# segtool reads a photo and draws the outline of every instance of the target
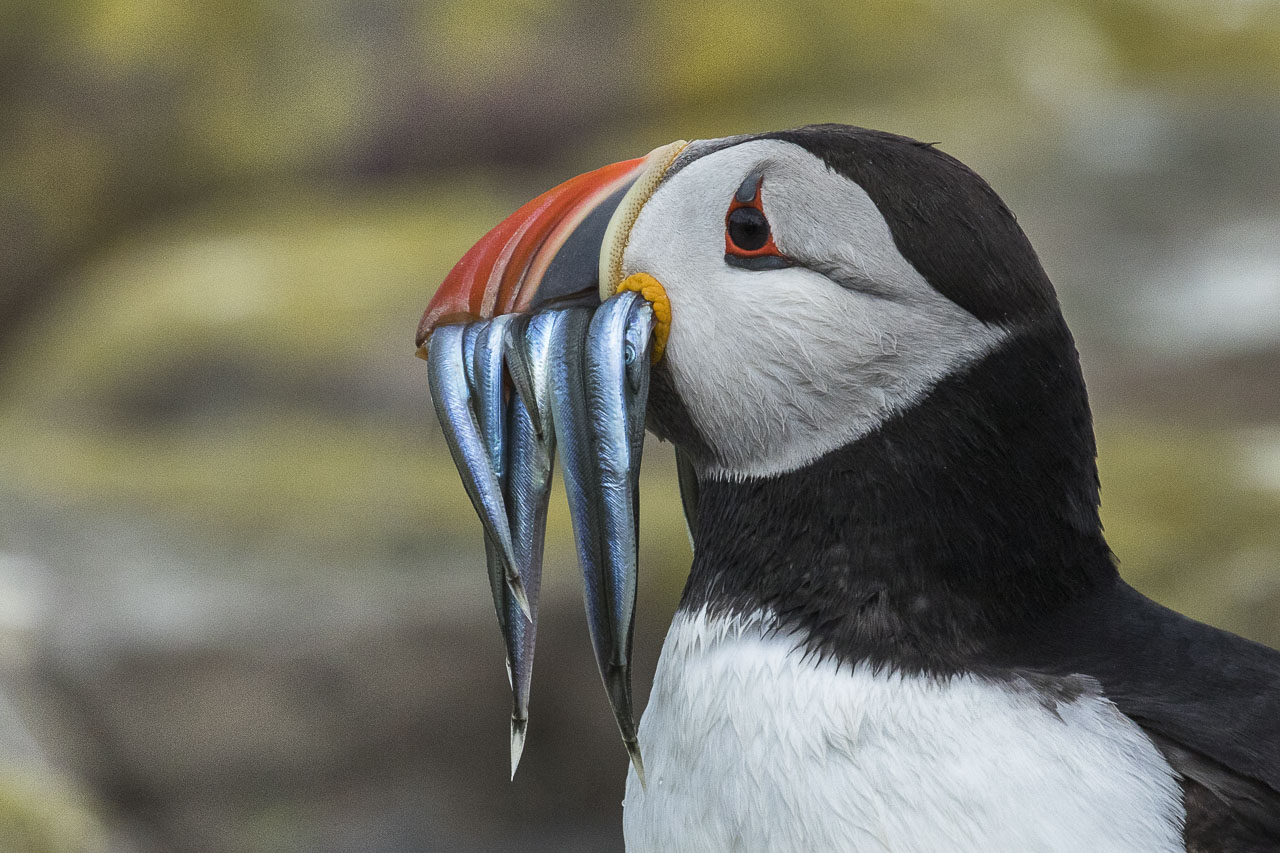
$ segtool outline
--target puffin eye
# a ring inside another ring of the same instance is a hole
[[[770,223],[764,211],[761,197],[764,178],[757,174],[748,177],[738,189],[730,203],[725,222],[725,262],[732,266],[754,270],[776,269],[792,265],[792,261],[782,254],[775,243]]]
[[[769,223],[762,211],[756,208],[743,206],[731,211],[728,218],[728,236],[731,243],[743,252],[752,252],[760,250],[769,242],[771,235]]]

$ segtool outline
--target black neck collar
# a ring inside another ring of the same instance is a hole
[[[696,553],[681,607],[738,613],[762,610],[776,614],[782,627],[799,630],[815,653],[913,672],[963,671],[993,636],[1038,618],[1116,575],[1098,517],[1098,486],[1091,420],[1074,344],[1059,317],[1048,327],[1022,333],[968,370],[943,380],[918,404],[888,420],[874,432],[794,472],[743,481],[710,480],[699,483]]]

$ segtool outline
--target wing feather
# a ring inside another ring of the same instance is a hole
[[[1118,579],[1114,583],[1062,609],[1049,618],[1006,636],[985,662],[1000,667],[1023,668],[1058,676],[1087,675],[1098,680],[1107,698],[1145,729],[1182,780],[1187,808],[1188,851],[1280,851],[1280,652],[1193,620],[1153,602]]]

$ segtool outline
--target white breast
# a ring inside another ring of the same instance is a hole
[[[769,634],[764,618],[712,618],[699,614],[678,614],[665,643],[650,700],[639,730],[648,781],[646,791],[630,773],[624,805],[624,830],[629,853],[817,852],[860,851],[991,853],[1032,851],[1183,852],[1181,791],[1171,769],[1142,731],[1105,699],[1089,695],[1054,707],[1034,691],[965,676],[942,679],[884,674],[803,655],[795,635]]]

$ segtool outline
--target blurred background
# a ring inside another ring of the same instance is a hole
[[[1010,203],[1044,260],[1078,339],[1097,414],[1106,528],[1127,579],[1162,602],[1265,643],[1280,641],[1280,6],[1267,0],[877,0],[788,4],[490,0],[0,0],[0,848],[9,851],[618,851],[624,762],[589,650],[562,496],[554,499],[530,742],[516,782],[507,782],[507,684],[486,582],[479,531],[429,409],[424,364],[413,357],[412,333],[437,281],[474,240],[524,200],[574,174],[669,142],[833,120],[932,140],[978,169]],[[669,447],[646,453],[637,693],[642,697],[689,560]]]

